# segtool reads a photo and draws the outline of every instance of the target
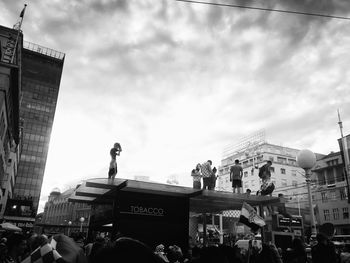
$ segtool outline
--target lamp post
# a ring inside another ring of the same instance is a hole
[[[70,228],[72,224],[72,221],[68,221],[68,238],[70,235]]]
[[[310,150],[304,149],[299,152],[297,156],[297,162],[299,166],[305,170],[306,183],[307,183],[308,198],[310,210],[310,218],[311,232],[312,236],[317,234],[315,220],[312,203],[312,199],[311,192],[310,184],[311,168],[315,165],[316,161],[316,157],[314,153]]]
[[[83,223],[85,220],[84,216],[83,218],[82,216],[79,220],[81,224],[80,225],[80,232],[82,232],[82,227]]]

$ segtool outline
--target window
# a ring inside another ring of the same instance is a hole
[[[291,174],[292,176],[296,176],[296,170],[292,170]]]
[[[277,162],[282,163],[286,163],[287,161],[287,159],[286,158],[278,157],[277,158]]]
[[[321,195],[322,202],[327,202],[328,199],[327,198],[326,192],[322,192]]]
[[[345,188],[341,188],[340,191],[340,199],[342,200],[346,200],[347,198],[346,188],[344,187]]]
[[[248,177],[248,172],[246,170],[244,173],[244,177]]]
[[[342,209],[343,211],[343,219],[349,219],[349,214],[348,207],[346,207]]]
[[[336,200],[336,194],[335,190],[333,190],[329,192],[329,199],[332,200]]]
[[[274,157],[270,156],[269,159],[269,160],[273,162],[274,161]]]
[[[287,180],[286,179],[282,179],[281,182],[281,186],[287,186]]]
[[[296,187],[297,185],[297,181],[293,180],[292,183],[293,187]]]
[[[252,168],[251,171],[251,176],[255,175],[254,174],[254,168]]]
[[[325,210],[324,211],[324,220],[326,221],[330,221],[330,214],[328,209],[327,209]]]
[[[338,208],[334,208],[333,211],[333,216],[334,220],[339,220],[339,209]]]
[[[325,185],[326,183],[326,181],[325,176],[323,172],[319,173],[317,175],[319,185]]]
[[[271,166],[270,167],[270,171],[274,173],[275,172],[275,168]]]
[[[286,174],[286,170],[283,168],[281,168],[281,174]]]
[[[292,159],[288,159],[288,163],[291,165],[296,165],[296,160]]]

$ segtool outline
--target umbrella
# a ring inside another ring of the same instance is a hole
[[[6,222],[1,224],[0,225],[1,228],[0,229],[2,229],[10,231],[22,231],[22,229],[10,223]]]

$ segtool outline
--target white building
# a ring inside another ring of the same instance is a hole
[[[238,149],[234,149],[229,155],[227,151],[225,156],[222,160],[218,170],[219,177],[217,181],[217,186],[216,190],[228,191],[232,191],[232,184],[230,181],[230,167],[234,165],[234,161],[238,159],[243,169],[243,176],[242,180],[243,192],[250,189],[254,195],[260,188],[261,183],[258,175],[260,167],[265,164],[268,160],[272,161],[271,179],[275,186],[274,197],[282,193],[289,201],[286,206],[298,208],[304,208],[306,204],[305,200],[307,200],[307,192],[306,183],[304,175],[304,170],[297,165],[296,158],[299,150],[291,148],[270,144],[263,140],[259,140],[254,142],[243,143]]]

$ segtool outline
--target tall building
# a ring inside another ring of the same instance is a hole
[[[68,235],[68,227],[70,233],[79,232],[81,227],[86,230],[87,225],[88,226],[91,209],[90,205],[82,203],[78,203],[68,202],[68,198],[75,192],[75,188],[69,189],[62,193],[60,191],[58,188],[54,188],[50,194],[48,200],[45,204],[44,211],[40,225],[42,227],[42,231],[49,232],[64,232]],[[81,218],[85,218],[82,223]]]
[[[2,220],[8,198],[12,198],[14,187],[15,177],[17,173],[17,169],[19,158],[21,135],[19,121],[19,100],[21,89],[21,56],[23,40],[22,34],[16,30],[0,26],[0,189],[0,221]]]
[[[243,169],[243,176],[242,180],[243,192],[250,189],[254,195],[260,189],[261,185],[259,175],[259,168],[269,160],[273,163],[271,167],[271,179],[275,186],[275,190],[272,195],[283,194],[288,201],[285,206],[297,208],[301,210],[306,207],[307,193],[306,183],[304,175],[304,170],[297,165],[296,158],[299,150],[267,143],[265,137],[263,130],[244,138],[230,149],[226,149],[222,160],[218,170],[217,190],[228,191],[232,191],[232,184],[230,181],[230,167],[234,165],[234,161],[238,159]]]
[[[19,165],[14,187],[14,195],[7,203],[4,219],[15,223],[30,224],[35,221],[35,217],[38,207],[41,189],[47,157],[52,126],[54,118],[65,56],[65,54],[57,51],[28,42],[24,42],[22,52],[22,93],[20,107],[20,116],[23,121],[22,148]]]
[[[313,201],[316,206],[316,213],[317,225],[321,225],[324,223],[330,222],[334,224],[337,234],[350,234],[350,218],[349,213],[350,205],[348,202],[347,184],[344,171],[344,166],[340,152],[333,152],[324,157],[316,162],[316,164],[313,170],[313,174],[317,186],[314,192],[314,199]]]

